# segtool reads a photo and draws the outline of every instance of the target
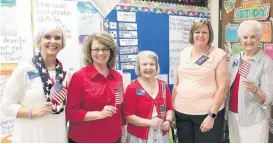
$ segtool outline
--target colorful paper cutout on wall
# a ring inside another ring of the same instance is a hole
[[[235,54],[242,52],[244,50],[241,43],[233,43],[232,46],[232,55]]]
[[[236,0],[226,0],[223,5],[224,5],[224,7],[226,11],[226,13],[228,13],[234,10],[235,6],[235,4]]]
[[[271,22],[262,22],[263,26],[263,31],[264,31],[263,35],[261,39],[262,42],[270,42],[272,38],[272,29]]]

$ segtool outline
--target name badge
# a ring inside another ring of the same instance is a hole
[[[210,58],[204,55],[202,56],[195,62],[197,65],[201,65],[209,59]]]
[[[235,67],[239,65],[239,61],[237,60],[233,62],[232,67]]]
[[[28,71],[27,74],[29,78],[29,79],[33,79],[37,77],[39,77],[39,73],[37,69],[36,70]]]
[[[166,110],[165,105],[160,105],[160,112],[165,112]]]
[[[137,89],[136,91],[136,95],[140,96],[144,96],[145,94],[145,90],[141,89]]]

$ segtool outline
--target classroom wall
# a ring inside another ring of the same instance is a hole
[[[219,38],[218,40],[219,36],[218,37],[219,33],[219,0],[213,0],[213,2],[211,4],[211,22],[214,33],[214,40],[212,44],[215,46],[218,46],[219,42]]]
[[[87,5],[83,7],[86,3],[79,6],[77,2],[88,2],[91,0],[11,0],[12,4],[8,3],[8,7],[2,4],[8,1],[1,1],[0,11],[1,17],[0,25],[1,30],[0,37],[0,61],[0,103],[6,83],[7,82],[13,69],[22,61],[31,58],[34,52],[33,48],[32,37],[35,32],[44,21],[39,20],[39,18],[43,18],[43,20],[48,20],[45,18],[53,19],[51,14],[45,13],[48,10],[52,12],[56,9],[39,5],[35,5],[37,1],[45,3],[49,5],[54,4],[56,5],[61,4],[64,6],[63,10],[69,11],[69,16],[55,15],[54,19],[61,23],[61,24],[67,31],[67,37],[68,43],[65,48],[66,49],[60,53],[64,54],[60,58],[63,63],[66,70],[72,68],[77,70],[84,65],[81,62],[82,58],[82,54],[81,50],[82,42],[85,36],[89,35],[95,31],[101,31],[103,22],[102,18],[98,17],[98,12],[95,11]],[[5,115],[0,112],[0,142],[10,142],[14,119]],[[218,0],[213,0],[210,6],[210,12],[206,12],[211,20],[214,31],[215,38],[212,45],[218,46],[218,38],[219,4]],[[25,43],[21,44],[8,43],[4,39],[8,38],[17,40],[19,42],[22,38]],[[17,49],[11,53],[7,53],[9,47],[19,45]],[[77,59],[76,62],[70,63],[72,53]],[[7,14],[4,18],[4,12],[15,15],[17,16],[9,17]],[[161,67],[166,70],[165,74],[167,74],[169,66],[167,64],[166,67]],[[2,22],[6,20],[15,25],[12,25]],[[159,57],[163,58],[166,53],[161,53],[164,55]],[[13,30],[7,30],[5,26]],[[77,22],[73,24],[70,22],[72,21]],[[83,26],[86,31],[82,31]],[[167,17],[167,12],[164,12],[166,16]],[[91,14],[93,18],[89,18]],[[165,21],[163,22],[169,23],[169,21]],[[145,15],[143,12],[141,15]],[[12,20],[8,18],[14,18]],[[168,32],[168,27],[166,27],[166,28]],[[154,13],[149,13],[153,15]],[[7,60],[6,57],[10,59]],[[3,57],[4,53],[5,57]]]

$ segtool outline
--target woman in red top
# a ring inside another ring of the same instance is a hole
[[[127,132],[128,130],[127,142],[134,143],[168,143],[168,135],[167,133],[171,126],[173,118],[172,113],[172,104],[170,91],[167,84],[164,82],[155,78],[155,77],[159,72],[158,56],[154,52],[150,51],[143,51],[138,54],[136,66],[136,72],[139,77],[127,87],[125,94],[124,105],[124,114],[128,123]]]
[[[121,75],[116,71],[112,69],[115,64],[117,50],[117,46],[113,38],[109,34],[103,33],[95,33],[85,39],[84,44],[84,48],[85,64],[88,65],[75,73],[72,77],[68,90],[68,95],[66,109],[66,117],[70,124],[68,135],[69,142],[91,143],[98,142],[108,143],[119,142],[125,142],[124,130],[122,126],[125,124],[121,113],[123,102],[123,88]]]

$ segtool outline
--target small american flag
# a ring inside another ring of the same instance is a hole
[[[120,104],[123,102],[123,89],[121,85],[119,85],[115,92],[115,105]]]
[[[239,74],[245,78],[247,78],[249,72],[251,67],[251,64],[245,61],[242,61],[242,63],[240,67],[239,68]]]
[[[54,85],[52,89],[51,90],[50,95],[52,104],[56,104],[58,105],[62,104],[66,97],[67,92],[66,88],[62,86],[62,85],[58,80]]]

